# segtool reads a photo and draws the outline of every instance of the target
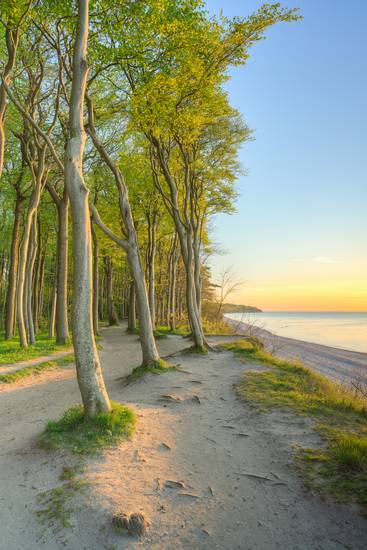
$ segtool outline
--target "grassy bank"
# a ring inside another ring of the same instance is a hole
[[[54,352],[61,351],[71,347],[71,341],[64,345],[57,345],[55,339],[50,339],[46,333],[37,334],[37,343],[26,348],[21,348],[19,344],[19,338],[17,337],[10,340],[0,340],[0,370],[2,365],[8,365],[51,354]]]
[[[367,399],[354,393],[343,385],[334,383],[301,364],[276,358],[263,350],[260,342],[256,340],[244,340],[223,346],[239,355],[245,361],[249,360],[261,363],[269,367],[266,371],[252,372],[245,373],[243,379],[236,387],[238,395],[252,404],[265,410],[277,407],[287,408],[313,419],[315,429],[325,441],[325,447],[317,449],[300,449],[297,455],[297,463],[308,485],[322,493],[330,494],[340,501],[357,501],[367,514]]]
[[[17,382],[22,379],[32,376],[38,375],[44,372],[44,371],[53,369],[57,367],[62,366],[68,365],[73,363],[75,359],[74,354],[70,354],[51,361],[44,362],[37,365],[26,367],[18,370],[12,373],[4,374],[0,374],[0,384],[8,384]]]

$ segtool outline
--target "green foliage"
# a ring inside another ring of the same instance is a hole
[[[367,512],[367,399],[356,395],[343,385],[334,383],[301,364],[282,360],[264,352],[256,343],[246,340],[223,346],[233,351],[246,361],[259,362],[273,368],[265,371],[251,371],[244,374],[243,380],[236,387],[237,394],[248,402],[265,410],[275,407],[288,408],[315,420],[315,428],[325,440],[327,446],[323,449],[300,449],[297,457],[299,468],[309,485],[324,493],[331,494],[340,500],[357,500]]]
[[[104,448],[109,447],[130,436],[133,432],[135,424],[135,413],[130,409],[113,401],[111,413],[101,413],[96,415],[91,418],[87,418],[81,405],[74,406],[67,410],[58,421],[49,421],[39,443],[44,447],[50,449],[66,449],[77,455],[90,454],[95,454]]]

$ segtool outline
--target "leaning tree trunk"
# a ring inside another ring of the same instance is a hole
[[[136,246],[129,247],[128,252],[128,258],[134,282],[138,312],[140,336],[140,340],[143,358],[143,365],[148,365],[153,362],[159,361],[159,354],[155,342],[147,293],[144,274],[138,250],[137,243]]]
[[[25,307],[24,300],[26,280],[26,267],[29,248],[30,233],[33,221],[39,204],[41,192],[41,182],[37,181],[33,190],[29,204],[23,231],[23,237],[20,249],[19,257],[18,276],[18,280],[16,296],[17,321],[20,343],[21,347],[27,347],[28,343],[25,314]]]
[[[159,354],[155,343],[149,305],[144,271],[142,267],[139,252],[139,245],[130,203],[128,197],[128,190],[123,175],[118,166],[111,158],[102,144],[98,139],[95,131],[93,119],[93,106],[91,101],[88,97],[88,130],[94,144],[101,156],[108,166],[114,175],[119,195],[119,203],[121,219],[123,221],[127,235],[127,239],[122,240],[115,236],[100,220],[97,210],[94,207],[93,214],[96,222],[102,230],[120,246],[127,254],[132,276],[134,280],[137,302],[139,320],[140,336],[143,358],[143,364],[148,364],[159,360]]]
[[[73,255],[74,261],[73,284],[73,306],[72,310],[73,328],[73,339],[76,363],[77,377],[86,416],[90,417],[101,412],[107,412],[111,410],[111,406],[104,382],[97,348],[94,337],[92,317],[92,257],[90,219],[88,200],[88,190],[85,184],[83,174],[83,157],[86,138],[84,130],[83,111],[86,82],[88,72],[86,59],[89,21],[88,12],[88,0],[78,0],[78,23],[74,49],[69,119],[69,136],[65,153],[65,185],[71,204],[73,227]]]
[[[68,258],[68,196],[65,194],[58,204],[58,226],[57,251],[57,289],[56,312],[56,340],[58,344],[65,344],[69,337],[67,301]]]
[[[14,219],[10,255],[10,260],[8,278],[8,285],[6,301],[5,335],[6,340],[14,337],[14,324],[15,314],[16,292],[19,255],[20,229],[24,198],[17,189],[17,194],[14,215]]]

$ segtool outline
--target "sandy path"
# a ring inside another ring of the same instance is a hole
[[[279,412],[261,416],[234,397],[233,387],[245,369],[261,367],[241,363],[228,352],[213,353],[208,356],[181,355],[174,358],[184,370],[150,377],[125,388],[118,378],[139,363],[139,348],[135,337],[121,336],[121,329],[110,329],[104,332],[102,357],[107,384],[112,398],[130,404],[138,414],[137,432],[131,440],[89,462],[87,473],[92,486],[87,503],[80,499],[83,509],[74,518],[75,527],[58,532],[48,529],[44,534],[34,514],[36,493],[59,484],[57,477],[68,458],[39,451],[33,446],[46,418],[54,418],[79,398],[72,369],[59,369],[0,393],[0,412],[2,441],[0,459],[1,550],[36,549],[118,550],[139,548],[153,550],[189,549],[264,550],[276,548],[298,550],[353,548],[365,548],[367,524],[354,507],[326,503],[305,490],[295,471],[292,458],[292,444],[297,443],[311,446],[319,442],[307,421],[291,414]],[[151,521],[148,536],[140,540],[116,535],[110,528],[111,511],[117,508],[127,511],[143,511]],[[174,337],[159,342],[163,355],[177,350],[187,341]],[[162,395],[176,396],[177,401],[162,400]],[[172,486],[169,481],[180,481],[184,486]],[[266,478],[249,477],[244,474],[256,474]]]
[[[260,328],[252,328],[253,333],[259,335],[267,347],[278,356],[289,359],[298,359],[307,365],[311,367],[335,381],[341,381],[347,383],[363,378],[367,381],[367,353],[358,352],[336,348],[275,335],[268,331]],[[237,334],[247,334],[246,324],[231,320],[227,318],[227,322],[235,327]]]

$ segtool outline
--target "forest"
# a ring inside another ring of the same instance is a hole
[[[240,171],[237,151],[253,135],[239,113],[231,106],[224,86],[233,68],[245,64],[252,45],[263,38],[267,28],[281,21],[297,20],[296,10],[282,8],[279,4],[265,5],[248,18],[209,17],[200,0],[99,1],[87,2],[1,0],[1,55],[3,62],[0,92],[0,156],[1,194],[0,293],[1,323],[6,341],[18,337],[21,349],[33,345],[44,330],[62,346],[72,334],[79,387],[87,415],[110,410],[95,341],[101,319],[112,325],[127,316],[129,331],[139,330],[144,367],[160,361],[153,330],[162,325],[174,330],[177,324],[187,323],[195,350],[202,351],[207,345],[203,327],[202,302],[213,294],[207,259],[213,251],[209,222],[216,213],[233,213],[237,194],[236,179]]]

